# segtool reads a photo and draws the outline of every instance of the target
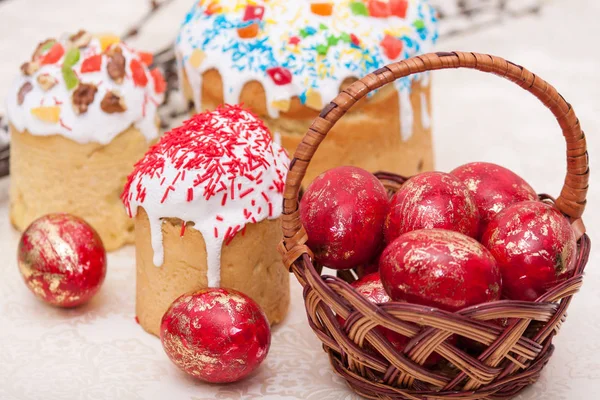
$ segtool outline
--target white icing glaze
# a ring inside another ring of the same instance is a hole
[[[33,135],[41,136],[60,135],[82,144],[93,142],[105,145],[109,143],[119,134],[131,126],[137,127],[149,142],[159,136],[156,117],[158,105],[164,100],[164,94],[155,92],[154,81],[147,67],[143,67],[149,82],[144,87],[135,85],[130,67],[130,63],[133,58],[140,60],[139,55],[124,44],[119,45],[126,60],[125,67],[126,75],[120,85],[112,80],[107,73],[108,56],[103,56],[101,69],[96,72],[81,73],[81,66],[84,60],[93,55],[102,54],[100,41],[94,37],[88,46],[81,49],[79,60],[73,67],[81,83],[95,84],[98,88],[93,101],[86,112],[78,115],[73,108],[72,96],[74,89],[68,89],[61,71],[64,56],[56,63],[43,66],[30,77],[22,74],[15,79],[6,101],[8,120],[20,131],[26,130]],[[113,90],[122,96],[127,111],[110,114],[101,109],[100,104],[105,94]],[[60,106],[60,121],[56,123],[45,121],[32,114],[31,110],[41,106]],[[37,77],[46,73],[57,80],[57,84],[48,91],[44,91],[37,81]],[[32,90],[25,95],[23,104],[18,105],[18,92],[27,81],[33,85]],[[66,36],[58,41],[67,49],[69,44]]]
[[[289,158],[279,144],[274,143],[266,126],[252,114],[236,106],[225,106],[215,111],[196,115],[181,127],[165,134],[158,144],[152,147],[136,167],[129,179],[123,195],[124,203],[131,217],[136,215],[139,207],[143,207],[149,218],[155,266],[161,266],[164,261],[162,223],[164,218],[177,218],[185,222],[191,222],[204,238],[207,250],[208,283],[211,288],[220,285],[220,259],[222,247],[237,234],[242,234],[245,223],[256,223],[268,218],[275,219],[281,215],[282,194]],[[236,163],[246,165],[242,174],[239,168],[230,167]],[[211,173],[212,168],[224,168],[223,174]],[[236,145],[227,145],[227,139],[236,138]],[[221,154],[209,159],[209,154]],[[214,189],[214,194],[207,194]]]
[[[429,51],[437,38],[437,27],[435,13],[426,0],[410,0],[405,16],[378,17],[355,15],[350,5],[357,0],[329,0],[333,7],[331,16],[316,15],[311,10],[311,3],[328,3],[324,1],[255,0],[250,3],[264,7],[264,16],[260,22],[260,29],[257,37],[245,39],[239,37],[238,29],[249,25],[243,19],[248,1],[232,0],[207,0],[197,2],[184,21],[176,44],[180,68],[185,70],[192,88],[196,110],[201,111],[202,74],[211,69],[217,70],[222,77],[225,103],[237,103],[244,85],[251,81],[258,81],[265,90],[269,116],[277,118],[282,107],[277,102],[285,102],[296,96],[309,107],[320,109],[337,95],[342,82],[349,77],[361,77],[389,63]],[[411,103],[405,101],[410,94],[411,81],[421,77],[415,76],[394,82],[401,101],[402,136],[405,140],[412,135],[414,118]],[[277,85],[265,70],[274,67],[284,67],[292,73],[292,83]],[[394,59],[389,58],[381,43],[387,35],[402,41],[403,49]],[[334,44],[327,45],[327,54],[318,55],[317,46],[328,43],[328,37],[333,37]],[[351,33],[359,40],[358,45],[348,38]],[[315,33],[303,35],[309,29]],[[315,100],[314,92],[321,96]],[[289,42],[299,40],[298,45]],[[403,1],[393,0],[396,4]]]

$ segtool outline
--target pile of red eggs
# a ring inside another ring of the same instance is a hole
[[[314,253],[314,259],[319,264],[336,270],[353,269],[364,272],[364,276],[353,284],[357,291],[374,303],[400,301],[435,307],[450,312],[483,303],[503,299],[534,301],[558,283],[568,278],[575,267],[577,245],[575,235],[568,220],[552,205],[541,201],[528,183],[512,171],[494,164],[478,162],[461,166],[449,173],[427,172],[409,178],[390,199],[383,184],[372,174],[357,167],[340,167],[325,171],[307,189],[300,203],[301,220],[308,234],[308,245]],[[391,330],[386,336],[401,347],[408,341],[397,338]]]

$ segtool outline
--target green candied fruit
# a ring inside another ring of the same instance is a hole
[[[351,37],[347,32],[346,34],[345,32],[341,34],[340,37],[341,40],[346,43],[350,43],[351,41]]]
[[[55,40],[49,40],[48,42],[43,45],[40,49],[42,53],[50,49],[56,42]]]
[[[423,20],[419,19],[414,22],[413,25],[417,30],[420,30],[425,28],[425,24]]]
[[[340,39],[341,38],[332,35],[327,37],[327,42],[328,46],[336,46],[338,43]]]
[[[323,56],[327,54],[328,50],[328,46],[326,45],[320,44],[316,46],[316,50],[319,55],[323,55]]]
[[[63,66],[71,67],[73,66],[79,61],[80,57],[80,52],[79,48],[72,48],[68,50],[66,54],[63,62]]]
[[[68,90],[71,90],[75,88],[79,84],[79,80],[74,70],[70,67],[65,64],[64,64],[62,68],[62,73],[65,84]]]
[[[327,30],[329,29],[327,25],[323,23],[321,23],[319,27],[321,31],[322,30]]]
[[[355,2],[350,3],[350,6],[352,13],[356,15],[369,16],[369,12],[367,7],[363,2],[357,1],[353,1]]]

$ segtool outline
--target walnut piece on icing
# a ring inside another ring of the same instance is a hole
[[[93,102],[98,89],[94,84],[80,83],[73,93],[72,98],[73,106],[75,113],[79,115],[88,112],[88,106]]]
[[[69,39],[70,42],[73,47],[82,48],[88,46],[92,38],[91,34],[84,30],[78,30],[80,31],[75,34],[70,36]]]
[[[32,55],[32,61],[35,61],[41,57],[44,52],[45,52],[57,42],[55,38],[49,38],[39,43]]]
[[[122,49],[117,46],[112,46],[107,53],[109,58],[107,65],[107,70],[108,74],[116,83],[121,84],[125,76],[125,68],[126,62],[125,58],[122,53]]]
[[[108,91],[105,95],[101,102],[101,109],[107,113],[111,114],[114,113],[118,113],[123,112],[127,110],[127,108],[123,99],[119,94],[114,91]]]
[[[40,64],[36,61],[29,61],[31,62],[26,62],[22,64],[20,68],[23,74],[27,76],[31,76],[40,69]]]
[[[48,91],[58,83],[58,80],[54,77],[48,74],[40,74],[42,75],[38,75],[37,79],[36,79],[39,85],[44,91]]]

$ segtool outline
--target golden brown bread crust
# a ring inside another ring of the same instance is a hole
[[[44,136],[35,136],[26,131],[22,132],[11,126],[11,157],[10,216],[12,224],[22,232],[36,219],[48,213],[64,212],[76,215],[88,221],[98,232],[108,252],[134,241],[133,222],[127,215],[120,198],[126,179],[133,166],[147,151],[148,142],[138,129],[130,127],[106,146],[96,143],[80,144],[60,135]]]
[[[413,83],[410,97],[414,114],[413,135],[406,141],[402,141],[400,133],[399,101],[395,88],[391,85],[386,86],[371,98],[361,100],[338,122],[321,145],[310,164],[304,182],[309,183],[319,174],[333,167],[343,165],[354,165],[373,172],[382,170],[407,175],[412,175],[425,170],[433,170],[433,151],[431,129],[425,126],[422,117],[421,93],[425,98],[430,116],[430,86],[424,87],[418,82]],[[297,97],[292,98],[289,112],[281,112],[279,118],[270,118],[267,111],[265,91],[260,83],[252,81],[246,84],[241,92],[240,101],[263,119],[271,131],[280,133],[282,137],[282,144],[292,156],[311,123],[318,115],[321,110],[314,110],[302,104]],[[220,74],[215,69],[204,72],[202,83],[202,110],[213,109],[223,103],[223,84]],[[189,100],[193,100],[193,92],[186,75],[186,71],[182,71],[184,94]],[[349,84],[352,80],[346,80],[342,86]],[[333,99],[322,99],[328,101]]]
[[[167,217],[162,225],[164,256],[164,264],[157,268],[153,262],[153,252],[150,236],[150,227],[147,215],[143,208],[139,208],[135,219],[136,247],[136,314],[141,325],[148,332],[158,336],[160,332],[160,323],[164,313],[175,299],[184,293],[207,287],[207,257],[205,243],[201,233],[193,228],[193,224],[188,223],[183,237],[180,236],[182,220]],[[261,307],[272,325],[284,320],[289,304],[289,274],[282,264],[281,257],[276,247],[281,238],[281,221],[277,220],[263,220],[256,224],[248,224],[244,235],[238,234],[229,245],[223,247],[221,255],[221,286],[238,290],[253,298]]]

